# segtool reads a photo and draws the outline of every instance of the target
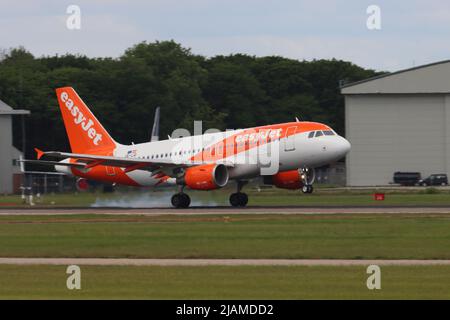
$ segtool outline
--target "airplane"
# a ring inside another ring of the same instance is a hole
[[[181,137],[170,137],[166,140],[158,140],[159,133],[153,131],[151,141],[143,143],[127,145],[120,144],[113,139],[72,87],[64,87],[56,89],[57,98],[72,152],[45,151],[35,148],[38,160],[22,160],[25,162],[52,165],[58,172],[78,177],[78,182],[85,185],[86,179],[109,183],[140,187],[157,187],[178,186],[178,192],[171,197],[171,204],[177,208],[187,208],[190,204],[190,198],[184,191],[185,187],[195,190],[210,190],[219,189],[227,185],[232,181],[236,181],[236,192],[230,195],[229,202],[234,207],[245,207],[248,202],[248,195],[241,190],[252,179],[263,176],[264,183],[287,189],[300,189],[305,193],[313,193],[314,169],[341,159],[350,151],[351,145],[345,138],[339,135],[330,127],[321,123],[296,120],[292,122]],[[159,121],[159,109],[155,121]],[[53,159],[43,161],[43,157]]]

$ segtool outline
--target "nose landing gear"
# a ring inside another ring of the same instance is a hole
[[[315,171],[314,169],[306,168],[301,168],[300,171],[301,179],[303,183],[302,192],[306,194],[309,194],[313,192],[313,188],[312,184],[314,183],[315,177]]]
[[[313,186],[311,185],[303,185],[302,190],[302,192],[306,194],[307,193],[312,193],[313,191]]]
[[[237,192],[230,195],[229,201],[232,206],[235,207],[244,207],[247,205],[248,201],[248,197],[246,193],[241,192],[242,189],[244,185],[248,183],[248,181],[237,181]]]

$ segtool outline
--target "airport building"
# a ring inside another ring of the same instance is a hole
[[[346,138],[351,142],[352,148],[346,159],[346,182],[348,186],[364,186],[387,185],[393,181],[393,175],[395,171],[409,172],[420,172],[423,178],[431,174],[445,173],[450,175],[450,60],[421,66],[387,74],[354,83],[347,84],[341,87],[341,92],[345,97]]]
[[[21,173],[19,164],[15,161],[23,154],[13,146],[12,116],[21,115],[23,116],[29,114],[30,112],[26,110],[14,110],[4,102],[0,100],[0,175],[0,194],[10,194],[14,192],[18,192],[21,184],[22,175]]]

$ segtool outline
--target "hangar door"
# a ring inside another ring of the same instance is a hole
[[[394,171],[408,171],[419,172],[424,176],[434,173],[445,173],[446,166],[445,161],[445,122],[445,105],[443,96],[435,95],[415,95],[397,94],[393,95],[346,95],[346,137],[350,141],[352,148],[346,159],[347,185],[360,186],[387,185],[392,182]]]

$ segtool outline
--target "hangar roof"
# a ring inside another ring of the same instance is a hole
[[[450,93],[450,60],[446,60],[386,74],[341,86],[341,93],[345,95],[356,94],[400,94],[423,93]]]
[[[26,114],[30,114],[30,111],[26,110],[15,110],[1,100],[0,101],[0,115],[17,115]]]

